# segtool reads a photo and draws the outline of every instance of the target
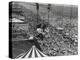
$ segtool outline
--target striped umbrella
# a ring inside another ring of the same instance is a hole
[[[36,47],[34,44],[31,49],[30,49],[25,53],[23,53],[17,56],[16,59],[19,58],[30,58],[39,57],[43,57],[47,56],[43,53],[37,48]]]

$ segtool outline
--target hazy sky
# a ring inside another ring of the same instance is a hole
[[[77,6],[69,5],[62,5],[56,4],[52,4],[51,7],[51,14],[55,14],[59,13],[57,14],[62,15],[63,12],[63,15],[69,15],[70,17],[71,13],[71,8],[72,10],[72,14],[73,16],[77,16],[77,11],[78,13],[77,9],[78,11]],[[36,7],[35,3],[23,2],[14,2],[20,5],[25,7],[26,8],[30,10],[34,13],[37,13]],[[48,8],[47,10],[48,4],[42,4],[38,3],[40,4],[39,8],[39,12],[43,17],[43,15],[47,15],[48,13]]]

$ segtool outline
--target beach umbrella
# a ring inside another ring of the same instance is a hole
[[[28,51],[17,56],[16,59],[19,58],[29,58],[40,57],[44,57],[48,55],[46,55],[42,52],[34,45],[28,50]]]

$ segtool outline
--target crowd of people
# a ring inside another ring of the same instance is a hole
[[[78,20],[76,19],[71,19],[63,17],[61,18],[56,17],[56,20],[54,21],[56,21],[54,26],[52,26],[49,22],[45,22],[46,20],[41,19],[39,15],[38,21],[40,22],[36,22],[37,20],[37,15],[27,12],[29,11],[25,9],[25,13],[23,15],[25,14],[25,18],[26,17],[24,21],[25,22],[27,22],[24,24],[29,24],[28,31],[24,30],[26,29],[22,30],[21,31],[25,32],[26,36],[24,37],[29,36],[28,39],[32,41],[32,44],[36,45],[38,49],[39,49],[45,54],[49,56],[65,55],[70,55],[75,54],[73,55],[77,54],[77,47],[78,43],[77,36],[77,23],[74,22]],[[24,34],[20,32],[22,35]],[[30,13],[29,14],[29,15],[26,14]]]

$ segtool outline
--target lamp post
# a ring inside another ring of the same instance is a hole
[[[49,20],[50,16],[49,15],[51,7],[51,4],[48,4],[48,22],[49,24]]]
[[[37,22],[38,24],[38,20],[39,12],[39,5],[40,4],[36,3],[36,7],[37,13]]]

